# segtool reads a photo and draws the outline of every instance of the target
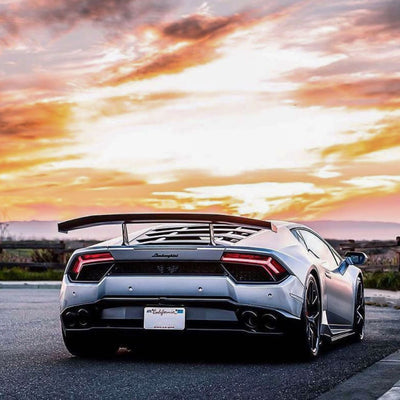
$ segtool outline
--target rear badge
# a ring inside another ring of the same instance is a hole
[[[153,259],[154,257],[159,258],[174,258],[178,257],[178,254],[174,253],[169,254],[159,253],[158,254],[157,252],[152,255]]]

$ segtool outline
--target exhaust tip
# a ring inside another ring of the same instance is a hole
[[[83,309],[79,309],[77,313],[78,318],[78,322],[81,327],[85,327],[89,324],[90,316],[89,312],[85,309],[81,308]]]
[[[65,325],[69,328],[72,328],[76,326],[77,322],[77,316],[75,312],[70,312],[70,311],[66,313],[64,317],[64,321]]]
[[[262,326],[267,330],[275,330],[277,326],[277,319],[273,314],[267,313],[263,315],[261,319]]]
[[[257,326],[258,320],[258,316],[255,312],[250,310],[245,310],[247,311],[242,312],[241,316],[241,320],[245,326],[251,329],[255,329]]]

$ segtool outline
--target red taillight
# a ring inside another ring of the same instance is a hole
[[[251,264],[258,265],[264,268],[270,275],[276,279],[288,274],[285,268],[278,262],[270,256],[266,256],[254,254],[236,253],[224,253],[221,259],[222,262],[230,263]]]
[[[73,266],[71,270],[73,274],[78,275],[85,264],[94,263],[105,262],[110,261],[114,261],[114,259],[110,252],[104,252],[102,253],[97,253],[85,254],[77,257]]]

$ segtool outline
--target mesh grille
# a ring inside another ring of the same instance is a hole
[[[270,282],[275,280],[272,278],[264,268],[258,265],[240,264],[232,263],[224,263],[224,266],[229,273],[234,279],[235,281],[240,282]]]
[[[187,262],[158,262],[136,261],[130,262],[120,262],[116,263],[111,271],[111,275],[187,275],[222,276],[226,274],[220,263],[206,262],[197,262],[193,261]]]
[[[195,225],[178,225],[155,228],[143,234],[135,239],[135,241],[141,244],[210,244],[210,233],[209,226],[204,224],[203,225],[197,224]],[[213,224],[214,237],[215,243],[222,242],[235,243],[260,231],[263,228],[245,226],[232,224]]]
[[[111,267],[114,263],[105,262],[100,263],[92,263],[84,265],[83,266],[78,276],[77,276],[70,272],[69,275],[73,280],[82,281],[100,281],[101,279]]]

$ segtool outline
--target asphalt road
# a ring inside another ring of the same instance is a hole
[[[236,399],[311,399],[387,355],[400,348],[400,310],[372,307],[367,307],[367,334],[364,343],[342,342],[323,351],[319,359],[311,363],[299,362],[292,354],[282,354],[279,350],[282,344],[278,343],[264,350],[247,342],[219,343],[212,347],[205,343],[194,343],[184,346],[177,343],[131,351],[121,350],[114,358],[88,360],[72,357],[65,349],[61,338],[58,315],[58,290],[44,289],[2,289],[0,293],[0,399],[74,399],[87,398],[162,399]]]

